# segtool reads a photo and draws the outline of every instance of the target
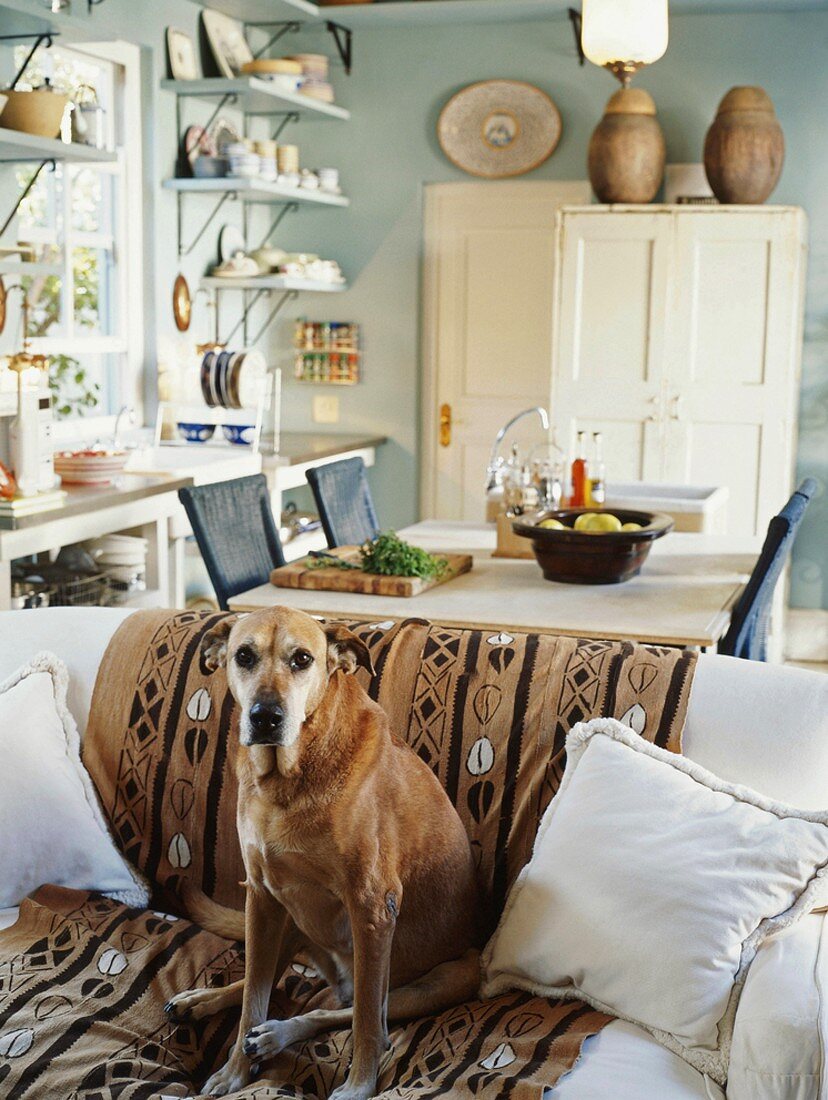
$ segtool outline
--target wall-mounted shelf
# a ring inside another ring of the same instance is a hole
[[[232,101],[232,105],[246,114],[268,116],[285,114],[298,115],[300,119],[319,119],[348,121],[350,113],[344,108],[317,100],[302,94],[278,90],[268,81],[260,78],[243,76],[234,79],[218,78],[207,78],[195,80],[179,80],[163,79],[160,84],[162,90],[170,91],[180,97],[199,98],[209,101]]]
[[[245,178],[225,177],[216,179],[174,178],[165,180],[163,184],[164,188],[182,193],[193,194],[232,195],[244,202],[276,205],[288,203],[293,203],[339,207],[347,207],[350,201],[346,196],[288,186],[277,183],[269,183],[262,180]]]
[[[230,16],[244,23],[264,22],[273,23],[281,21],[294,21],[298,20],[317,21],[321,19],[322,15],[318,6],[308,0],[210,0],[202,5]]]
[[[57,139],[51,139],[0,127],[0,162],[42,162],[46,161],[82,163],[111,163],[117,159],[116,153],[77,143],[67,143]]]
[[[328,283],[295,277],[280,275],[272,275],[247,278],[211,276],[203,277],[199,285],[207,289],[226,290],[231,289],[264,291],[289,291],[317,293],[345,292],[349,287],[344,283]]]
[[[379,2],[368,4],[336,7],[336,19],[350,28],[366,26],[410,26],[430,24],[448,24],[498,22],[502,23],[565,16],[572,0],[400,0],[396,2]]]

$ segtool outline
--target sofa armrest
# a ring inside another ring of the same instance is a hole
[[[813,912],[785,932],[764,942],[750,968],[735,1019],[727,1091],[728,1100],[821,1100],[822,1063],[828,1013],[828,915]]]

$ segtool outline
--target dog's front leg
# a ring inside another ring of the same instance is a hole
[[[354,955],[353,1049],[351,1068],[346,1082],[331,1094],[330,1100],[366,1100],[375,1095],[380,1059],[388,1048],[387,1009],[392,941],[402,895],[401,885],[397,883],[390,889],[349,899]]]
[[[211,1077],[204,1087],[204,1094],[211,1096],[223,1096],[242,1088],[250,1081],[251,1064],[243,1049],[244,1037],[250,1028],[261,1024],[266,1018],[278,961],[281,953],[280,947],[288,922],[286,911],[263,890],[248,883],[245,908],[245,949],[246,955],[244,988],[238,1038],[224,1067]]]

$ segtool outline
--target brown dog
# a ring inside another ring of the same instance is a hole
[[[380,1058],[389,1045],[387,1023],[433,1014],[476,995],[479,981],[476,941],[477,890],[469,840],[455,810],[430,768],[402,741],[390,733],[385,715],[350,674],[359,666],[372,667],[365,643],[340,625],[324,625],[303,613],[280,607],[225,621],[203,640],[207,667],[226,666],[229,687],[241,710],[238,802],[237,823],[246,871],[246,978],[226,988],[189,991],[175,996],[167,1008],[175,1016],[200,1018],[242,1001],[239,1036],[226,1065],[207,1082],[206,1094],[224,1096],[249,1082],[251,1066],[318,1032],[353,1024],[353,1056],[348,1080],[331,1095],[337,1100],[361,1100],[375,1095]],[[315,1011],[288,1021],[266,1019],[272,985],[300,947],[305,947],[346,1006],[341,1010]],[[234,938],[242,936],[241,916],[203,898],[190,905],[193,917],[206,927]]]

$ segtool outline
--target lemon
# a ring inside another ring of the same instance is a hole
[[[608,513],[584,513],[575,520],[575,529],[589,533],[597,533],[616,532],[622,529],[621,521],[615,515]]]
[[[633,531],[642,530],[642,525],[634,522],[630,522],[622,524],[621,529],[623,531]]]
[[[561,522],[553,518],[548,518],[541,521],[538,525],[540,528],[562,530],[566,528]]]
[[[575,530],[587,530],[590,528],[592,521],[598,518],[596,513],[584,513],[576,517],[573,525]]]

